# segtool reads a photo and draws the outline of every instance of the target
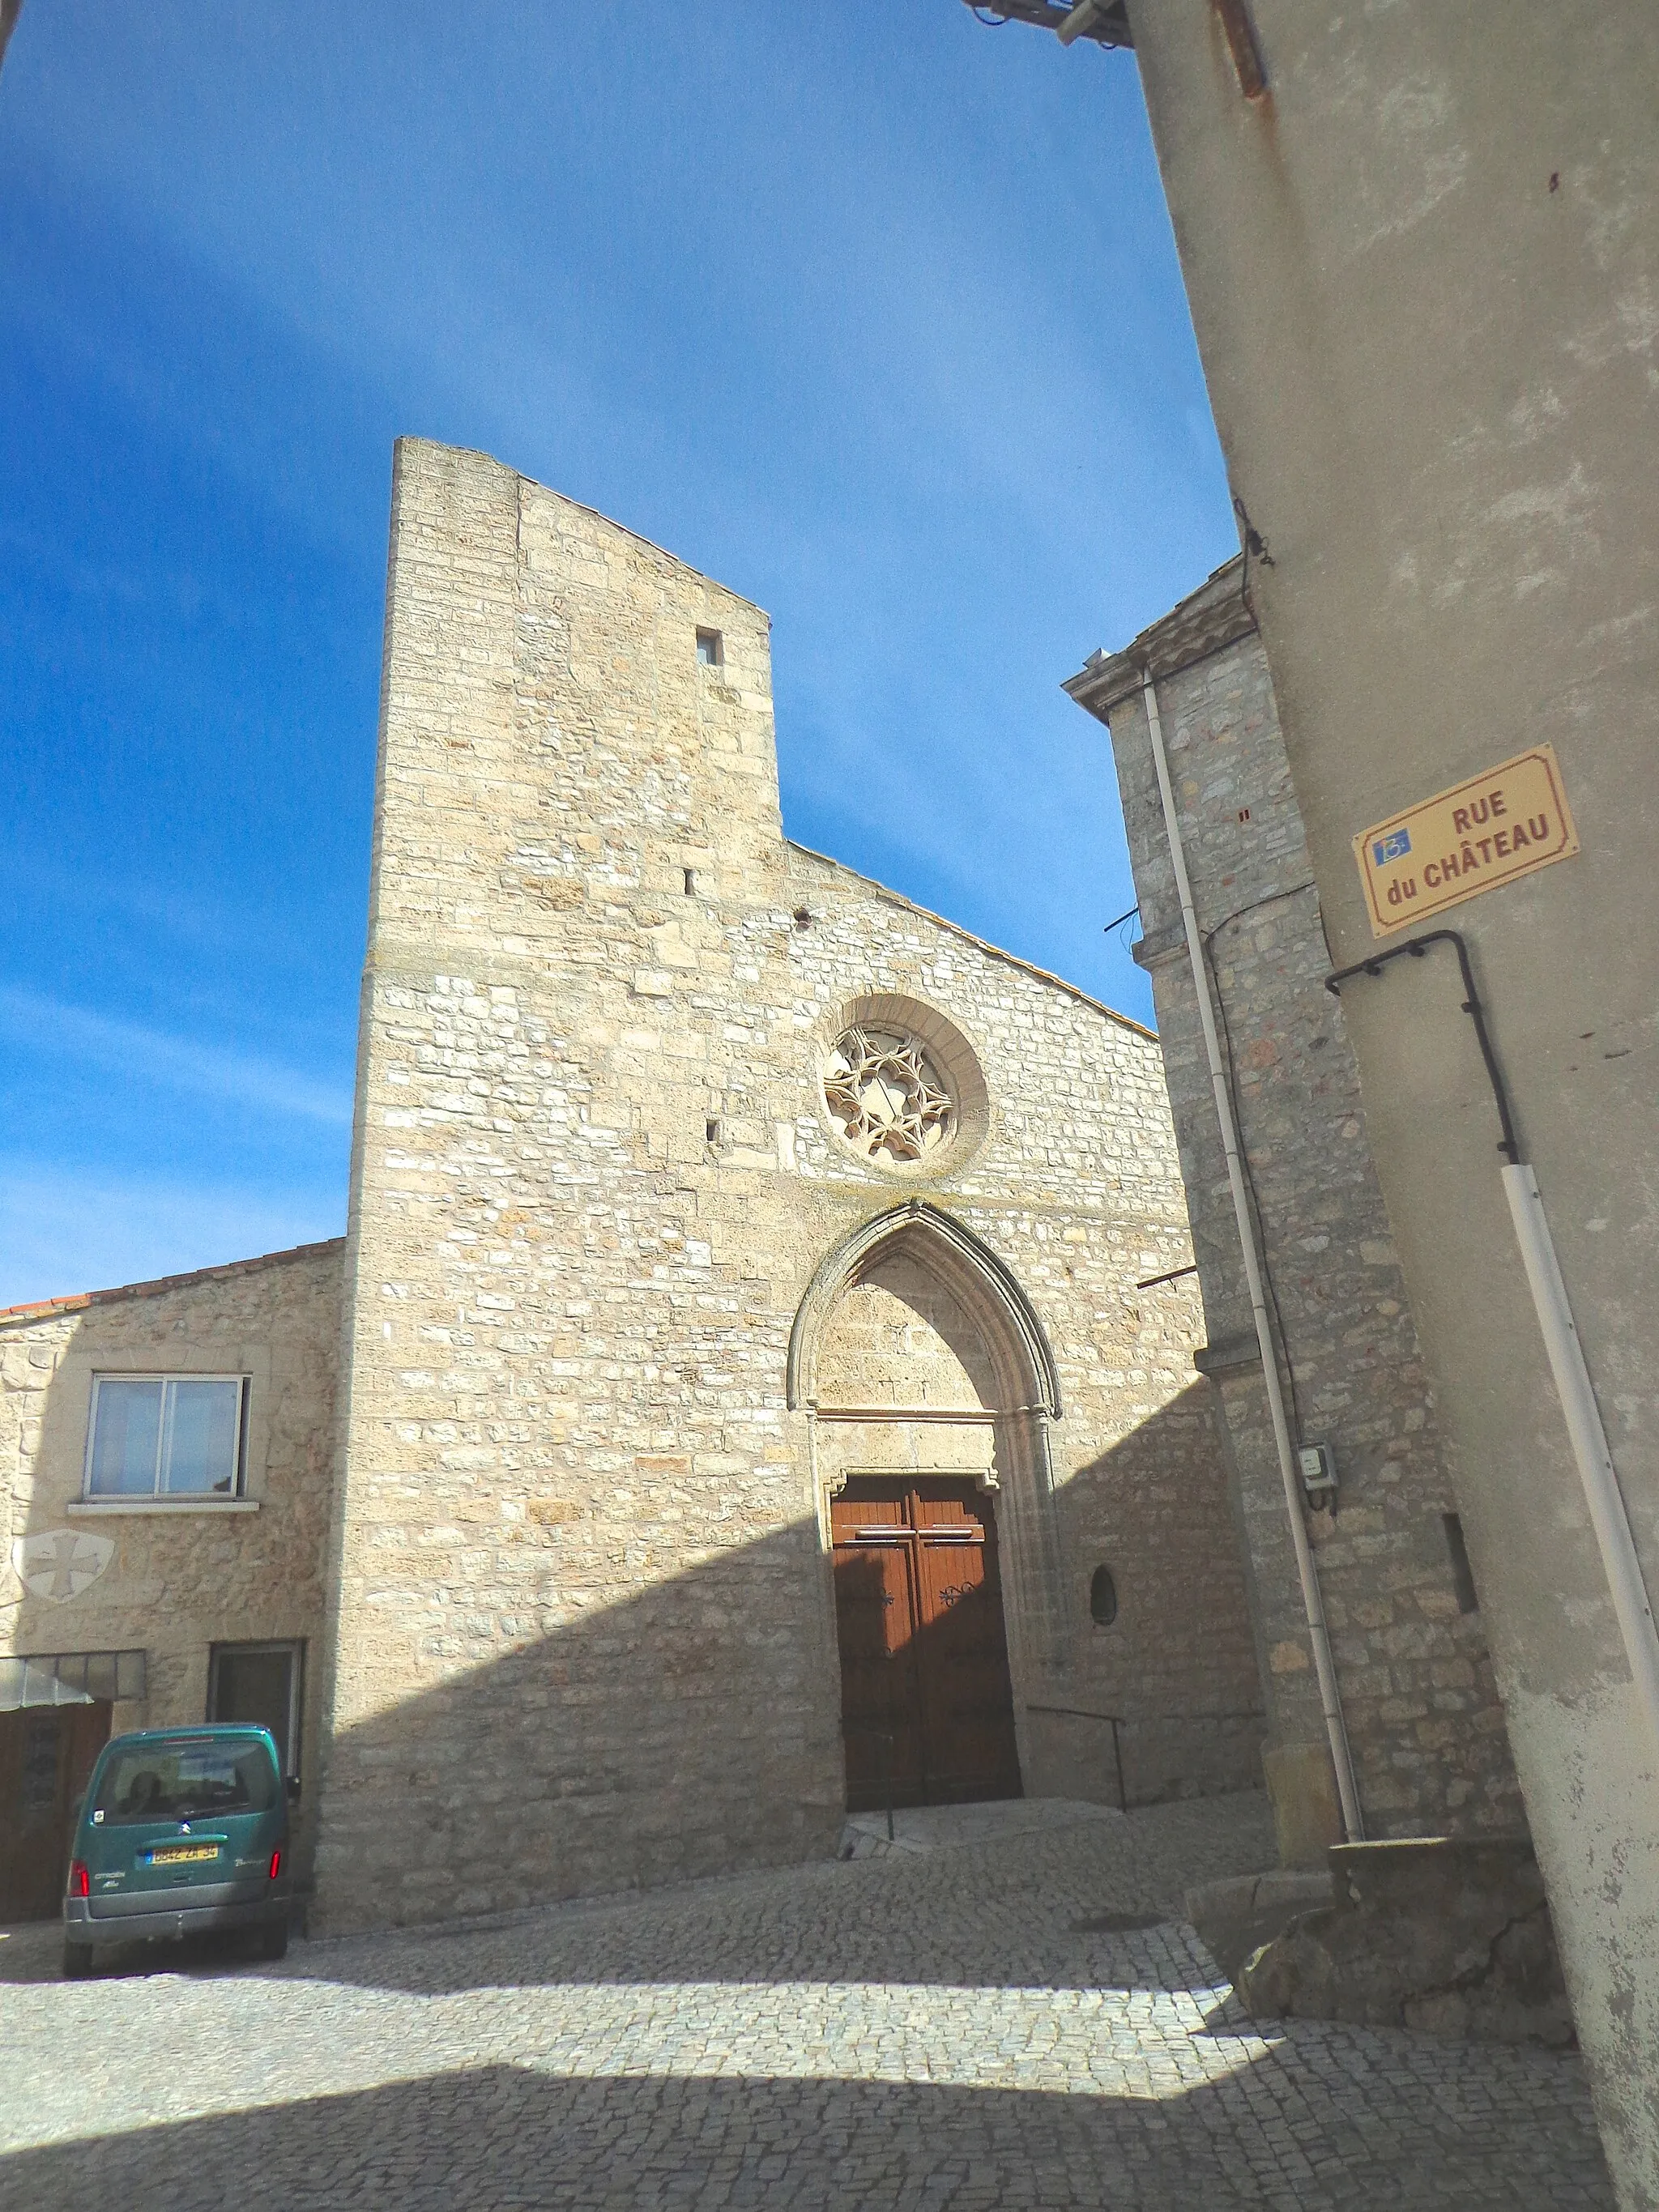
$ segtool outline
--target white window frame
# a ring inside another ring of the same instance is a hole
[[[250,1377],[245,1373],[209,1372],[182,1370],[124,1370],[94,1374],[82,1472],[82,1502],[109,1506],[177,1502],[197,1506],[224,1506],[239,1503],[244,1498],[246,1472]],[[237,1386],[236,1445],[232,1484],[228,1492],[209,1490],[173,1491],[161,1488],[161,1473],[172,1433],[172,1404],[167,1387],[182,1382],[229,1382]],[[100,1392],[104,1383],[160,1383],[163,1388],[163,1418],[158,1425],[156,1458],[149,1492],[96,1492],[91,1486]]]

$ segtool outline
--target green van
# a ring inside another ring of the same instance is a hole
[[[107,1742],[94,1770],[78,1817],[64,1902],[64,1974],[75,1979],[90,1973],[95,1948],[142,1940],[244,1929],[258,1931],[262,1956],[279,1960],[287,1948],[291,1895],[289,1800],[271,1733],[254,1725],[208,1725],[124,1734]]]

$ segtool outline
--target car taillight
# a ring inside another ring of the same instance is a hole
[[[270,1863],[269,1877],[273,1881],[278,1877],[282,1859],[282,1853],[279,1848],[272,1853]]]
[[[89,1874],[88,1867],[84,1863],[75,1861],[71,1864],[69,1873],[68,1894],[73,1898],[86,1899],[89,1898]]]

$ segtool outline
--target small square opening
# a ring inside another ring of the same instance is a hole
[[[696,631],[696,658],[701,665],[718,667],[723,664],[723,635],[716,629],[699,628]]]

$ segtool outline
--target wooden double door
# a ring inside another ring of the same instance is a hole
[[[0,1923],[54,1917],[60,1910],[76,1814],[94,1765],[110,1733],[112,1706],[100,1702],[19,1709],[0,1713]]]
[[[1022,1795],[992,1501],[970,1481],[942,1477],[853,1478],[830,1506],[849,1810],[1008,1798]]]

